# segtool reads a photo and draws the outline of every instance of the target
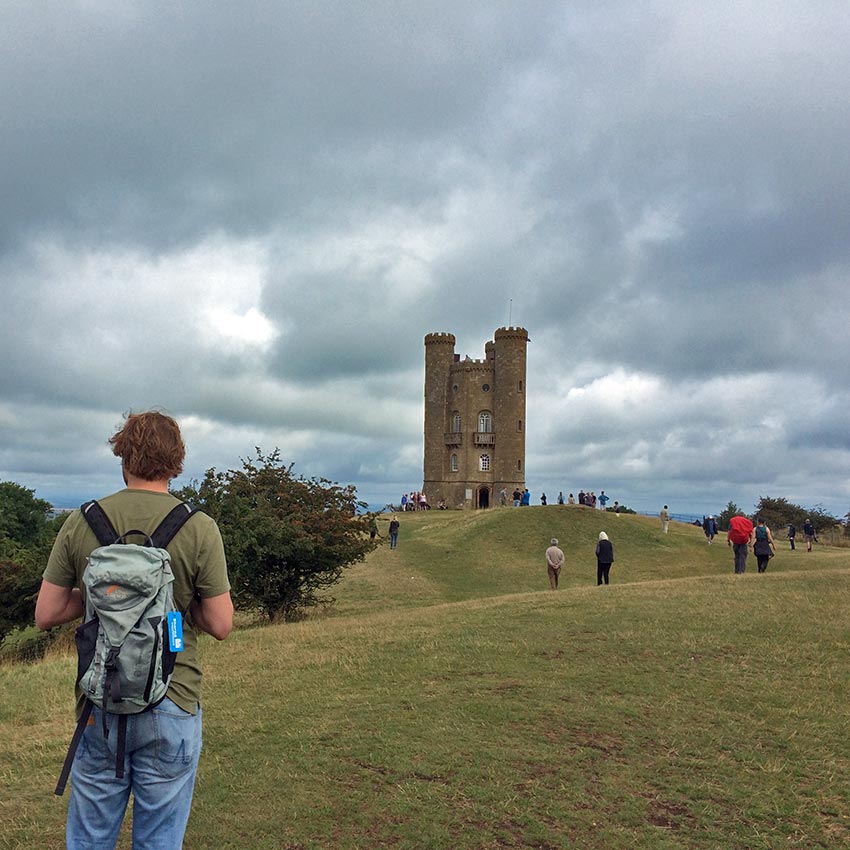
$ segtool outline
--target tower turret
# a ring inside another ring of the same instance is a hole
[[[448,429],[448,407],[450,372],[454,357],[455,335],[448,333],[429,333],[424,339],[426,358],[425,366],[424,411],[424,491],[432,503],[447,497],[443,490],[443,483],[447,477],[446,454],[444,436]]]
[[[516,487],[523,488],[525,483],[526,384],[526,368],[528,333],[524,328],[505,327],[497,329],[494,335],[495,363],[495,420],[497,424],[497,450],[495,454],[494,485],[497,492],[504,486],[509,493]]]

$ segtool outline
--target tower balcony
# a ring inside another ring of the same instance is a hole
[[[453,432],[451,433],[446,433],[444,436],[445,446],[460,446],[462,443],[462,434],[459,432]]]
[[[495,444],[495,434],[491,432],[474,432],[474,445],[479,446],[491,446]]]

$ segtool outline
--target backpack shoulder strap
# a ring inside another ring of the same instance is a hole
[[[82,505],[80,509],[88,524],[102,546],[110,545],[116,542],[119,536],[111,522],[96,499]]]
[[[185,502],[180,504],[174,507],[150,536],[153,546],[160,548],[166,548],[168,544],[182,527],[199,509]]]
[[[86,728],[87,723],[92,710],[93,704],[87,699],[84,704],[82,712],[76,725],[74,734],[65,760],[60,775],[56,788],[54,792],[57,796],[63,796],[70,772],[72,764],[80,741]]]

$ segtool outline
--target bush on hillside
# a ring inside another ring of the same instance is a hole
[[[53,536],[43,538],[42,542],[32,547],[24,547],[4,537],[0,537],[0,639],[13,628],[27,626],[33,623],[35,603],[41,582],[41,578],[52,544]]]
[[[319,593],[339,581],[345,568],[363,559],[378,544],[369,538],[370,515],[356,516],[356,509],[367,507],[356,499],[356,488],[337,484],[326,479],[306,479],[293,475],[292,468],[281,463],[278,449],[265,456],[258,447],[255,460],[243,460],[242,469],[222,472],[210,468],[200,483],[195,482],[175,495],[197,505],[218,522],[225,545],[234,601],[237,608],[262,611],[271,621],[291,620],[305,608],[320,602]]]
[[[35,498],[33,491],[13,482],[0,482],[0,639],[15,628],[33,624],[35,601],[41,581],[41,574],[61,521],[47,519],[51,505],[43,500]]]
[[[43,631],[34,625],[15,628],[8,632],[0,643],[0,662],[33,662],[41,659],[54,640],[55,630]]]
[[[617,510],[610,506],[605,508],[606,513],[607,512],[625,514],[636,514],[636,511],[624,505],[619,505]]]
[[[779,498],[761,497],[755,507],[754,518],[760,516],[764,518],[767,525],[776,530],[783,528],[790,524],[794,524],[797,529],[801,529],[806,518],[810,519],[818,531],[830,531],[840,524],[840,520],[830,515],[819,506],[808,509],[791,503],[786,498]]]

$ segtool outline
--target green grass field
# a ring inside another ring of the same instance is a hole
[[[382,548],[348,572],[331,604],[298,624],[241,628],[222,644],[205,639],[205,744],[185,850],[296,850],[370,848],[714,848],[850,848],[850,729],[848,701],[850,550],[818,546],[812,554],[781,545],[766,574],[732,575],[732,556],[721,537],[709,548],[700,529],[674,523],[665,537],[653,519],[554,506],[484,512],[403,514],[399,549]],[[66,801],[51,794],[71,732],[73,658],[57,655],[38,665],[0,668],[0,848],[62,848]],[[611,587],[596,588],[594,548],[599,530],[606,530],[616,548]],[[559,538],[568,558],[558,593],[549,592],[543,553],[552,536]]]

